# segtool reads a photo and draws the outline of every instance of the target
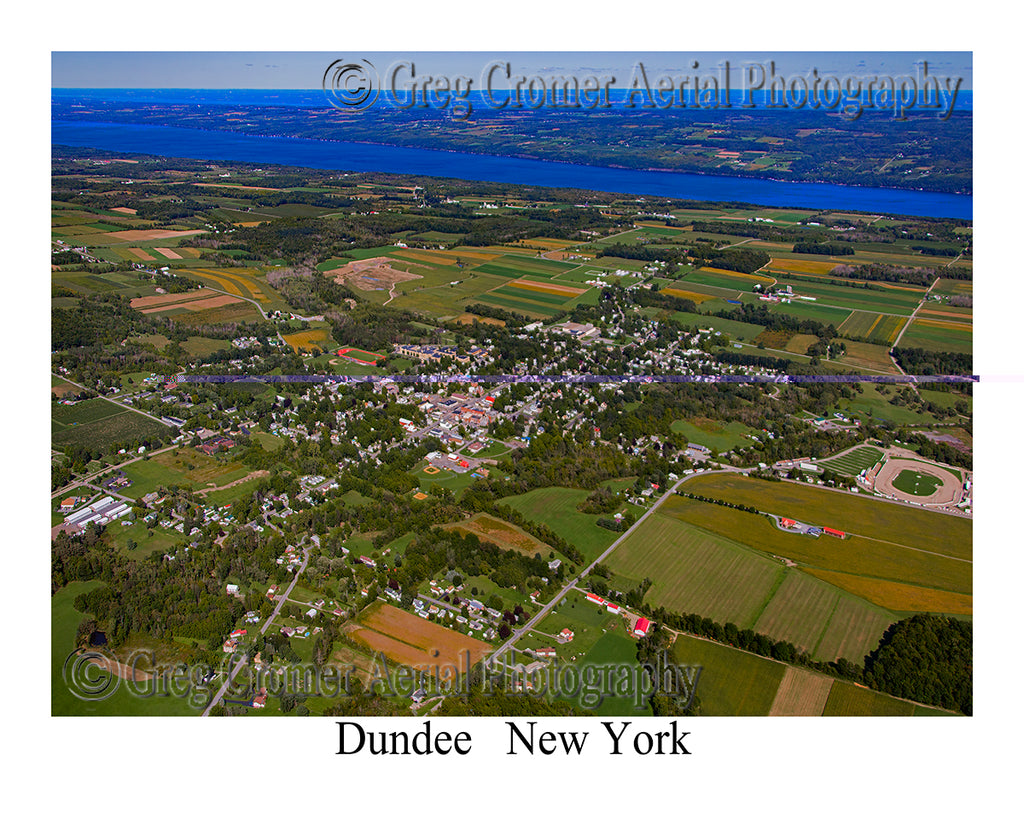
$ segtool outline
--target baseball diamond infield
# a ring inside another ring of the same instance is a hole
[[[939,466],[918,461],[900,458],[888,458],[879,470],[874,486],[876,491],[891,497],[925,506],[940,506],[955,505],[963,499],[963,483],[949,471]],[[938,480],[939,484],[930,495],[917,495],[901,490],[894,485],[894,481],[905,471],[916,472]]]

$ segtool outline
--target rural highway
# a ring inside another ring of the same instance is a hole
[[[148,452],[115,465],[104,468],[88,475],[78,480],[74,481],[51,493],[51,499],[55,498],[67,491],[81,485],[87,485],[101,476],[112,471],[119,470],[125,466],[154,455],[160,454],[178,448],[180,444],[173,444],[166,447]]]
[[[510,638],[490,655],[489,659],[494,659],[502,654],[536,625],[575,587],[579,581],[589,574],[596,565],[607,558],[623,541],[637,530],[650,515],[654,513],[661,504],[678,489],[680,485],[694,477],[706,473],[696,472],[681,478],[671,487],[625,532],[610,545],[607,549],[565,586],[524,625],[514,630]],[[746,471],[732,467],[724,467],[721,471],[742,473]]]
[[[278,597],[277,604],[273,612],[266,620],[260,629],[260,635],[265,634],[267,629],[280,612],[308,564],[312,545],[303,547],[303,560],[296,572],[294,578],[284,594]],[[247,662],[239,661],[232,667],[228,677],[204,710],[202,716],[209,716],[211,709],[224,697],[238,673]],[[307,539],[304,536],[302,543]]]
[[[121,408],[123,410],[130,410],[146,417],[168,427],[174,428],[174,425],[164,421],[159,418],[144,411],[107,397],[103,395],[98,395],[98,397]],[[96,390],[85,386],[73,381],[65,376],[51,372],[51,375],[90,392],[96,392]]]

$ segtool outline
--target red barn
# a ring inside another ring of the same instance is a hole
[[[841,538],[845,538],[846,535],[845,532],[828,527],[823,527],[823,531],[827,534],[836,537]]]
[[[796,525],[796,521],[791,519],[783,518],[780,521],[780,525],[786,528],[790,528]]]
[[[650,621],[645,618],[639,618],[636,623],[633,631],[634,635],[641,637],[646,636],[649,630],[651,625]]]

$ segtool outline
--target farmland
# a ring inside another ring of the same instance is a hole
[[[850,476],[854,476],[874,466],[882,458],[883,450],[873,446],[859,446],[835,457],[819,461],[818,462],[834,472]]]
[[[422,619],[413,614],[377,601],[362,612],[357,623],[348,633],[351,638],[375,652],[381,652],[394,661],[413,668],[428,670],[437,667],[457,668],[462,674],[467,672],[467,654],[470,667],[481,659],[490,648],[488,644]]]
[[[54,405],[51,412],[51,431],[53,444],[59,446],[82,444],[105,446],[121,442],[129,443],[140,440],[158,439],[168,437],[169,427],[125,407],[120,407],[102,398],[93,398],[72,405]]]
[[[444,528],[451,528],[466,534],[475,534],[483,540],[491,541],[502,548],[510,548],[528,555],[539,554],[545,554],[551,550],[549,546],[529,535],[518,527],[484,513],[480,513],[463,522],[448,524]]]
[[[691,525],[660,512],[650,518],[615,551],[606,563],[620,576],[619,584],[629,588],[649,577],[653,582],[644,600],[649,604],[682,613],[696,613],[722,623],[728,622],[793,644],[802,651],[828,661],[843,656],[857,662],[876,645],[884,629],[897,618],[888,612],[801,571],[789,568],[737,541]],[[832,623],[837,610],[840,620]]]
[[[724,476],[692,481],[693,491],[712,497],[723,497],[737,503],[752,503],[764,510],[843,529],[849,536],[844,540],[823,536],[818,539],[779,531],[770,520],[720,506],[679,498],[671,498],[662,506],[663,513],[729,538],[762,552],[787,557],[808,571],[823,571],[830,584],[867,600],[888,602],[887,611],[913,610],[926,601],[930,611],[936,600],[947,600],[961,612],[972,590],[971,533],[970,521],[944,516],[941,527],[934,525],[934,512],[788,483],[756,486],[757,481]],[[898,584],[887,588],[885,594],[867,595],[868,579]],[[939,591],[953,596],[936,596]]]
[[[720,622],[733,622],[742,628],[751,627],[785,570],[776,562],[756,555],[725,538],[717,537],[664,515],[654,515],[616,549],[607,562],[608,566],[635,585],[646,577],[654,581],[645,599],[649,604],[683,612],[698,612]]]
[[[696,690],[701,715],[710,716],[818,715],[831,716],[880,716],[945,715],[949,712],[914,704],[858,685],[814,672],[790,666],[734,648],[680,633],[672,646],[672,657],[678,664],[701,666],[701,671]]]

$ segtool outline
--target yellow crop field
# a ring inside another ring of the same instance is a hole
[[[915,325],[919,325],[939,329],[946,331],[952,331],[972,333],[972,325],[964,322],[959,322],[941,321],[932,319],[918,318],[914,318]]]
[[[580,295],[586,292],[586,288],[578,288],[565,285],[561,285],[550,283],[544,283],[527,280],[516,280],[509,283],[510,288],[511,287],[549,294],[562,296],[573,297]]]
[[[751,279],[758,281],[767,283],[777,281],[772,277],[764,276],[756,274],[746,274],[735,271],[708,267],[703,267],[699,270],[706,272],[728,277],[743,281]]]
[[[697,304],[716,298],[716,297],[708,294],[698,293],[680,289],[672,288],[661,289],[661,293],[678,298],[688,299]]]
[[[970,615],[973,611],[973,595],[897,582],[883,579],[817,569],[807,569],[808,573],[892,611],[915,611]]]
[[[324,350],[329,342],[329,334],[327,328],[315,328],[288,334],[283,334],[282,337],[296,352],[311,351],[315,348]]]
[[[836,262],[813,260],[773,259],[769,264],[769,269],[791,272],[825,276],[836,266]]]

